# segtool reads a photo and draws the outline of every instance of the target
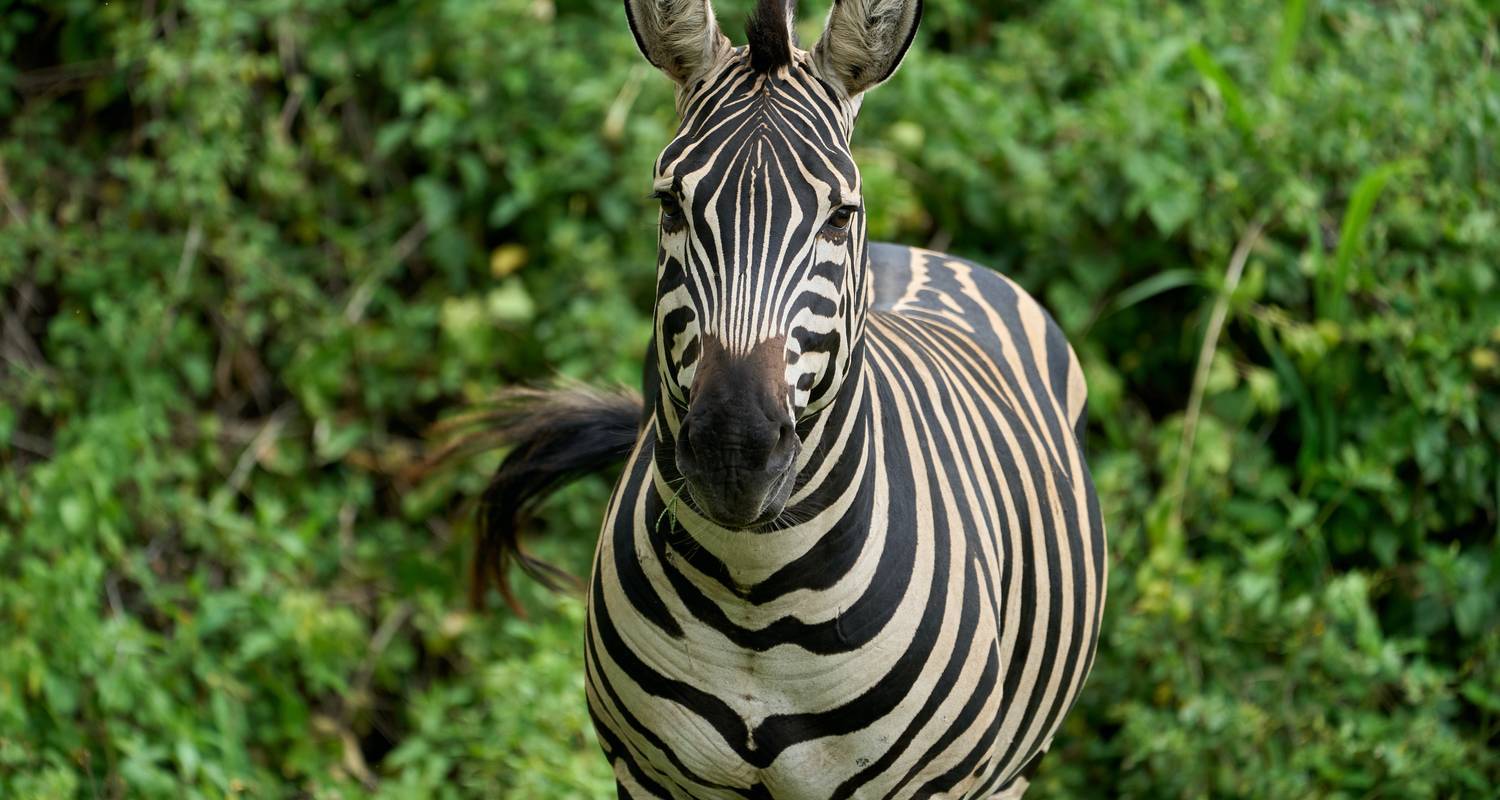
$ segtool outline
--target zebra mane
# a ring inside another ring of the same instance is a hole
[[[748,19],[746,28],[752,68],[760,72],[767,72],[792,63],[792,47],[796,44],[794,28],[796,0],[758,0],[756,7]]]

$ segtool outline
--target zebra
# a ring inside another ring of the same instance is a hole
[[[1084,452],[1086,387],[1079,360],[1052,317],[1015,282],[970,261],[930,250],[868,242],[860,176],[848,144],[864,92],[890,78],[914,39],[922,0],[834,0],[820,41],[803,51],[794,37],[795,0],[760,0],[747,21],[748,45],[734,46],[720,30],[709,0],[624,0],[630,30],[645,58],[675,82],[681,127],[655,163],[652,191],[661,204],[654,325],[639,395],[577,388],[519,393],[492,419],[491,439],[512,447],[485,493],[474,563],[475,600],[495,586],[514,604],[506,572],[512,563],[554,586],[563,575],[523,549],[519,530],[544,496],[574,477],[625,462],[604,517],[586,590],[586,702],[622,798],[1018,798],[1077,696],[1094,660],[1106,589],[1106,533]]]

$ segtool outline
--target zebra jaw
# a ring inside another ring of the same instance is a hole
[[[769,525],[780,517],[792,492],[794,469],[790,464],[780,475],[775,478],[772,488],[768,490],[758,510],[752,515],[741,518],[736,517],[734,506],[725,506],[711,490],[694,489],[692,480],[687,480],[686,491],[693,506],[706,521],[729,530],[750,530]]]

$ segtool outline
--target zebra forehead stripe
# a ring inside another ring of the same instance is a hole
[[[833,208],[858,194],[858,177],[839,128],[825,123],[833,117],[808,117],[820,97],[828,103],[802,64],[768,74],[733,69],[735,79],[711,85],[721,96],[716,107],[690,112],[681,133],[659,158],[657,183],[680,196],[690,223],[682,259],[689,283],[704,287],[694,294],[704,299],[694,323],[703,331],[719,335],[731,352],[747,352],[754,344],[789,328],[797,311],[819,306],[795,299],[814,286],[827,293],[826,307],[854,309],[854,304],[840,300],[843,285],[809,281],[809,271],[821,261],[813,257],[818,227]],[[804,406],[813,399],[805,389],[795,399]],[[852,263],[858,249],[833,258]],[[862,293],[863,281],[857,281],[846,290]],[[813,360],[807,364],[844,363]]]

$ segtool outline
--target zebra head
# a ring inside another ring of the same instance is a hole
[[[792,491],[802,428],[834,399],[854,366],[871,294],[860,177],[848,144],[863,92],[890,76],[912,40],[921,12],[921,0],[834,0],[824,35],[809,52],[797,47],[794,34],[795,0],[761,0],[748,23],[748,46],[733,47],[717,25],[709,0],[624,0],[632,31],[645,57],[676,82],[681,128],[655,164],[653,192],[661,202],[654,357],[661,382],[658,434],[698,509],[723,527],[742,528],[768,523],[781,513]]]

